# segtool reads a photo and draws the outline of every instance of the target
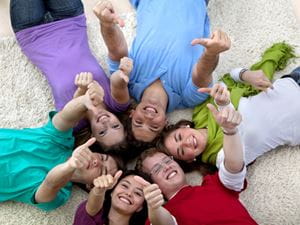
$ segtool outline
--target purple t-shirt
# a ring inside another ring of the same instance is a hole
[[[71,100],[77,87],[75,86],[74,81],[76,74],[83,72],[91,72],[95,80],[97,80],[103,88],[105,93],[104,102],[110,112],[121,112],[126,110],[129,104],[119,104],[112,98],[110,88],[109,80],[94,56],[92,54],[88,44],[86,20],[84,14],[78,16],[32,27],[20,31],[15,34],[23,52],[31,61],[35,65],[41,70],[50,84],[55,101],[56,110],[61,110],[67,102]]]
[[[86,205],[87,201],[84,201],[78,206],[74,219],[73,225],[102,225],[105,223],[102,218],[102,210],[94,216],[90,216],[86,211]]]

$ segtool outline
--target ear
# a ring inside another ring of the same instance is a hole
[[[143,205],[139,207],[136,211],[137,212],[139,212],[143,209]]]
[[[93,187],[93,184],[86,184],[86,189],[90,191]]]
[[[130,111],[129,118],[132,118],[135,111],[135,109],[133,109]]]

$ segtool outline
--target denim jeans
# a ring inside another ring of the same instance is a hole
[[[83,5],[81,0],[10,0],[10,12],[11,22],[14,32],[17,32],[23,29],[55,21],[80,15],[84,12]]]
[[[282,76],[282,78],[288,77],[294,79],[296,83],[298,83],[300,87],[300,67],[297,67],[297,68],[293,70],[290,74]]]

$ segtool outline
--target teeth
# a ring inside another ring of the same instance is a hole
[[[132,203],[126,198],[122,197],[118,198],[123,202],[130,205]]]
[[[146,107],[145,109],[152,112],[156,113],[156,110],[152,107]]]
[[[170,179],[176,175],[178,173],[175,171],[171,172],[167,177],[167,179]]]
[[[194,148],[198,147],[197,146],[197,141],[195,137],[193,137],[193,140]]]

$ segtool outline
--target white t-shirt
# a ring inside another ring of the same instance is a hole
[[[300,87],[293,79],[289,78],[277,79],[273,84],[274,89],[268,89],[267,92],[260,92],[259,94],[247,98],[243,97],[240,100],[238,110],[242,116],[242,121],[239,126],[239,130],[241,137],[245,154],[245,162],[247,165],[263,154],[281,145],[289,145],[294,146],[300,144]],[[217,160],[217,167],[223,160],[223,149],[218,153]]]

